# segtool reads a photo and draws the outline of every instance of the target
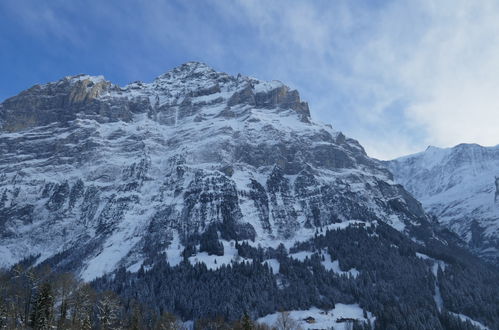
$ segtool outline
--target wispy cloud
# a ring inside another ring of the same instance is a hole
[[[424,143],[442,146],[450,146],[464,142],[474,142],[489,145],[499,144],[499,134],[496,128],[499,124],[499,78],[499,34],[499,3],[492,1],[438,1],[420,1],[409,6],[398,3],[385,12],[381,28],[373,34],[357,61],[358,71],[371,73],[377,77],[378,85],[390,95],[394,95],[394,91],[400,92],[408,103],[400,109],[404,119],[400,124],[404,127],[418,127],[424,134],[410,149],[420,146]],[[419,18],[411,23],[411,32],[406,32],[397,28],[399,21],[408,20],[412,15]],[[406,141],[408,136],[401,135]]]
[[[315,118],[326,122],[360,140],[370,155],[385,159],[424,149],[428,145],[449,146],[463,142],[474,142],[489,145],[499,144],[499,60],[499,3],[493,0],[394,1],[390,0],[336,1],[221,1],[209,0],[192,2],[172,1],[61,1],[41,2],[21,0],[3,2],[3,10],[13,17],[14,24],[35,39],[44,41],[47,47],[57,51],[65,48],[64,59],[76,70],[90,68],[92,72],[105,74],[111,79],[123,82],[139,79],[148,80],[174,66],[189,60],[204,61],[223,71],[248,74],[265,79],[279,79],[300,90],[303,98],[309,101]]]
[[[55,39],[80,46],[83,44],[82,35],[84,31],[84,26],[75,26],[71,20],[71,16],[75,14],[76,2],[74,7],[64,5],[64,3],[56,0],[51,2],[51,6],[47,6],[47,4],[42,2],[37,2],[22,0],[17,1],[6,1],[3,5],[2,10],[6,11],[20,23],[19,26],[34,37],[48,41],[52,41]]]
[[[326,8],[308,2],[285,8],[278,6],[269,8],[243,2],[243,6],[256,22],[263,20],[262,34],[281,46],[276,47],[280,55],[287,51],[293,55],[279,58],[289,67],[294,64],[304,70],[290,69],[290,80],[304,90],[317,106],[316,113],[322,120],[338,122],[338,127],[358,137],[372,155],[382,158],[388,158],[420,150],[427,144],[449,146],[463,142],[474,142],[490,145],[499,144],[499,60],[499,4],[495,1],[399,1],[384,3],[382,9],[341,3]]]

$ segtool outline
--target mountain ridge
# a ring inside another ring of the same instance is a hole
[[[436,216],[441,223],[460,235],[463,240],[467,242],[470,248],[487,260],[497,263],[499,255],[497,236],[499,232],[499,217],[498,194],[496,182],[499,171],[499,146],[486,147],[475,144],[467,144],[463,143],[450,148],[429,148],[423,152],[399,158],[386,163],[394,175],[396,181],[402,184],[417,198],[421,201],[428,212]]]

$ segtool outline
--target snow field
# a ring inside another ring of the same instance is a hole
[[[373,325],[375,318],[370,312],[367,312],[367,319],[364,317],[362,308],[357,304],[348,304],[336,303],[334,310],[326,311],[313,307],[307,310],[297,310],[289,311],[289,317],[296,321],[303,329],[322,329],[345,330],[350,329],[351,322],[336,322],[342,318],[349,318],[359,320],[359,322],[366,322],[370,321]],[[257,322],[271,326],[275,325],[279,317],[279,313],[274,313],[265,316],[258,319]],[[307,323],[304,319],[310,317],[315,319],[315,323]]]

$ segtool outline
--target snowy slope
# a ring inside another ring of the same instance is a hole
[[[138,269],[142,263],[165,257],[172,264],[179,263],[186,242],[215,224],[224,240],[249,240],[253,245],[274,246],[283,241],[288,246],[295,241],[312,237],[316,228],[352,221],[383,221],[410,235],[415,227],[419,234],[429,230],[427,218],[420,204],[399,185],[393,183],[382,164],[368,157],[359,143],[326,125],[311,121],[307,103],[300,101],[298,92],[277,81],[265,82],[239,75],[232,76],[216,71],[202,63],[190,62],[160,76],[151,83],[136,82],[121,88],[100,77],[82,75],[64,78],[56,82],[36,86],[0,103],[0,266],[8,266],[28,256],[40,254],[37,263],[47,259],[54,268],[78,271],[83,278],[89,280],[122,266],[131,270]]]
[[[443,149],[434,147],[430,147],[424,152],[396,159],[387,163],[389,168],[393,173],[396,181],[400,183],[417,198],[421,201],[426,210],[437,217],[440,222],[460,235],[470,246],[474,250],[486,259],[497,262],[499,254],[499,202],[496,181],[499,174],[499,146],[493,147],[484,147],[474,144],[461,144],[451,148]]]

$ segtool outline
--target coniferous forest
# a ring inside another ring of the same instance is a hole
[[[0,299],[0,326],[9,329],[179,329],[190,323],[197,329],[257,329],[266,327],[254,321],[259,317],[279,311],[305,310],[313,306],[326,310],[333,309],[336,303],[359,303],[365,313],[370,312],[377,318],[374,324],[359,322],[351,325],[358,329],[476,329],[471,323],[462,321],[454,314],[464,314],[494,329],[499,328],[499,278],[497,271],[480,262],[457,246],[437,246],[422,248],[389,226],[379,225],[375,227],[352,226],[342,230],[319,231],[313,239],[297,244],[288,251],[282,244],[277,249],[252,247],[246,240],[235,244],[242,261],[210,270],[202,263],[192,264],[187,258],[190,251],[184,251],[185,260],[173,268],[160,253],[156,257],[157,262],[142,266],[138,272],[132,273],[122,269],[89,283],[82,283],[71,273],[50,272],[51,265],[46,262],[33,267],[36,257],[27,259],[1,275]],[[337,260],[342,270],[354,268],[359,272],[357,277],[338,274],[325,268],[322,263],[326,254]],[[205,236],[203,244],[188,244],[191,253],[198,247],[217,246]],[[275,274],[264,260],[275,259],[280,263],[279,272]],[[431,260],[439,260],[445,264],[445,269],[439,267],[436,279],[433,273]],[[308,251],[311,255],[300,262],[291,256],[297,251]],[[435,301],[437,282],[444,304],[440,311]],[[420,259],[416,253],[425,255],[433,259]]]

